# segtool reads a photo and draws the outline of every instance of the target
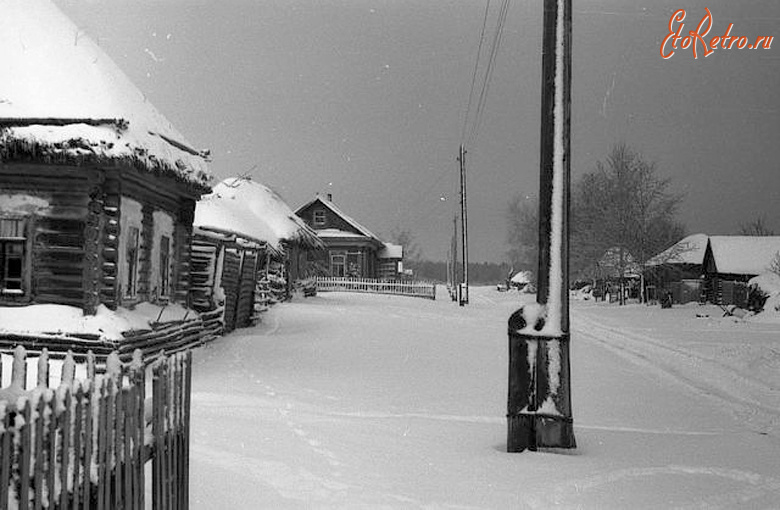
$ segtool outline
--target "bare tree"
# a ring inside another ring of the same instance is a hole
[[[614,146],[604,162],[599,161],[594,171],[583,176],[576,184],[573,192],[571,265],[575,273],[597,262],[607,250],[617,249],[617,268],[622,276],[633,258],[641,265],[650,257],[680,239],[684,233],[684,227],[674,218],[683,196],[670,192],[671,179],[657,176],[655,163],[644,160],[641,155],[621,143]]]
[[[774,231],[767,226],[763,217],[758,217],[750,222],[745,224],[741,224],[739,234],[746,236],[773,236],[775,235]]]
[[[422,252],[414,238],[414,236],[409,230],[398,227],[395,227],[391,232],[389,237],[392,243],[401,245],[403,248],[403,257],[405,266],[411,268],[417,268],[422,260]]]
[[[515,270],[532,269],[535,274],[538,257],[539,238],[538,229],[539,225],[538,214],[538,203],[536,199],[518,195],[508,203],[506,211],[506,218],[508,226],[507,235],[507,243],[509,247],[507,254],[510,263]]]

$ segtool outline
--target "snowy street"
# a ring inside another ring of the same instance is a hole
[[[273,307],[256,328],[237,331],[195,351],[192,404],[191,500],[193,508],[629,508],[773,508],[780,500],[780,324],[741,322],[722,317],[719,307],[691,305],[666,310],[640,305],[620,306],[581,301],[572,301],[572,396],[577,450],[506,454],[507,318],[527,296],[488,287],[472,289],[470,305],[460,308],[440,289],[438,301],[388,296],[325,293]]]

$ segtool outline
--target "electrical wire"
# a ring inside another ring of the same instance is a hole
[[[490,5],[490,0],[487,0],[485,10],[478,46],[472,78],[468,101],[462,132],[460,137],[461,141],[465,141],[466,133],[469,117],[471,110],[479,64],[482,52],[482,49],[488,17]]]
[[[502,37],[509,6],[509,0],[503,0],[496,22],[496,26],[483,80],[473,124],[466,143],[469,146],[475,144],[484,113],[495,67],[496,58],[502,41]]]

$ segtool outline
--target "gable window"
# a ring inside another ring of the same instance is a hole
[[[137,284],[139,245],[139,229],[136,227],[130,227],[128,232],[126,256],[127,270],[127,279],[125,283],[125,297],[135,297],[137,294]]]
[[[170,296],[170,238],[167,236],[162,236],[160,242],[160,296]]]
[[[326,224],[326,219],[325,210],[321,209],[318,209],[313,212],[313,221],[314,225],[318,226],[322,226]]]
[[[2,218],[0,222],[0,293],[21,295],[25,294],[24,283],[24,268],[26,264],[26,252],[25,248],[26,240],[24,219]]]

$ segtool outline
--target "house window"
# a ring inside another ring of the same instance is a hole
[[[170,238],[167,236],[162,236],[160,242],[160,296],[170,296]]]
[[[5,294],[12,294],[23,295],[25,291],[23,283],[26,252],[25,247],[26,242],[25,229],[25,221],[21,219],[7,219],[0,219],[0,293]]]
[[[128,234],[127,241],[126,260],[128,269],[125,290],[125,297],[135,297],[137,294],[137,284],[139,245],[139,229],[136,227],[130,227]]]
[[[322,226],[326,224],[326,219],[325,210],[320,209],[313,211],[313,219],[314,225],[318,226]]]
[[[345,277],[345,265],[346,259],[345,255],[341,254],[335,255],[335,254],[331,256],[331,276],[336,277]]]

